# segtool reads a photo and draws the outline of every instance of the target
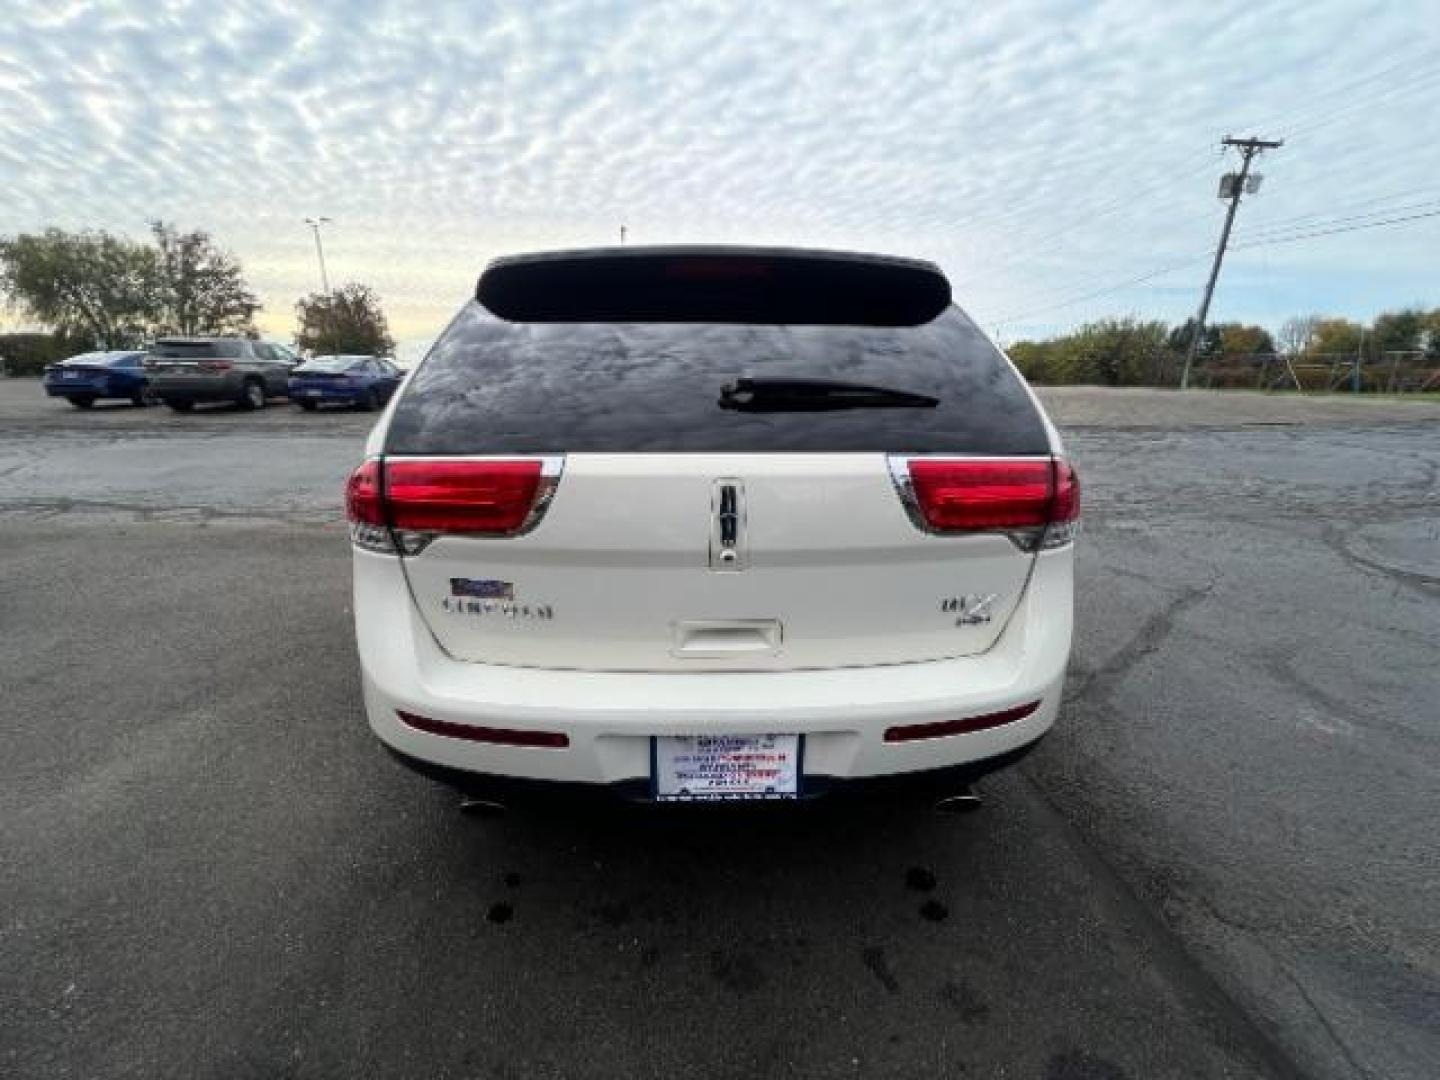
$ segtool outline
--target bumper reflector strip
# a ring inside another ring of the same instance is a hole
[[[891,743],[929,739],[979,731],[1014,722],[1029,716],[1039,709],[1041,701],[1032,702],[997,712],[954,720],[900,726],[888,728],[884,735],[884,742]]]
[[[569,746],[568,736],[562,733],[527,730],[484,727],[438,720],[396,709],[396,715],[406,726],[434,735],[471,741],[502,745],[552,749],[563,749]]]

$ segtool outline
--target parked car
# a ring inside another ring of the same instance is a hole
[[[153,395],[175,411],[190,411],[197,402],[232,402],[247,410],[265,408],[268,398],[286,395],[290,372],[299,361],[293,350],[279,344],[232,337],[168,337],[158,339],[150,351],[145,367]]]
[[[140,407],[154,402],[147,390],[143,362],[147,354],[143,351],[128,350],[124,351],[101,351],[81,354],[44,368],[43,385],[48,396],[65,398],[76,408],[89,409],[98,399],[125,399]]]
[[[378,409],[388,401],[400,384],[403,375],[388,359],[359,355],[316,356],[294,368],[289,380],[289,396],[291,401],[307,411],[312,411],[322,404],[341,404],[371,411]]]
[[[655,801],[803,798],[867,781],[906,779],[935,796],[968,797],[969,782],[1024,755],[1055,722],[1071,643],[1073,543],[1078,528],[1079,486],[1056,430],[1013,365],[951,298],[949,283],[936,266],[915,260],[777,249],[628,248],[502,258],[484,270],[475,296],[440,337],[372,432],[347,488],[359,660],[369,725],[386,746],[415,769],[490,799],[566,785]]]

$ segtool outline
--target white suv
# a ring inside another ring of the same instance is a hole
[[[1055,429],[1011,363],[952,301],[945,276],[928,262],[840,253],[748,248],[621,248],[500,258],[377,423],[346,492],[354,555],[354,610],[368,722],[385,745],[418,770],[487,797],[566,784],[659,801],[805,798],[851,781],[901,776],[954,790],[1025,753],[1055,722],[1071,642],[1073,541],[1078,527],[1078,486]]]

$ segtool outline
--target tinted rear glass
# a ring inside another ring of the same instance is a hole
[[[242,344],[237,341],[228,341],[222,340],[209,342],[158,342],[151,351],[152,355],[159,357],[176,358],[235,358],[243,355]]]
[[[404,454],[530,454],[550,452],[676,452],[859,451],[1047,454],[1046,430],[1018,377],[967,317],[953,306],[927,324],[909,327],[600,323],[533,324],[503,321],[471,302],[445,332],[409,382],[390,425],[386,452]],[[738,408],[725,401],[725,389],[744,379],[840,380],[931,399],[922,407],[852,407],[771,411]]]
[[[318,357],[305,362],[295,369],[295,374],[316,373],[342,373],[358,367],[363,361],[350,357],[331,357]]]

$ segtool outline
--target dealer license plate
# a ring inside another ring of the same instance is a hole
[[[652,787],[657,802],[792,799],[799,797],[803,762],[803,743],[800,735],[704,735],[700,736],[657,736],[652,739]]]

